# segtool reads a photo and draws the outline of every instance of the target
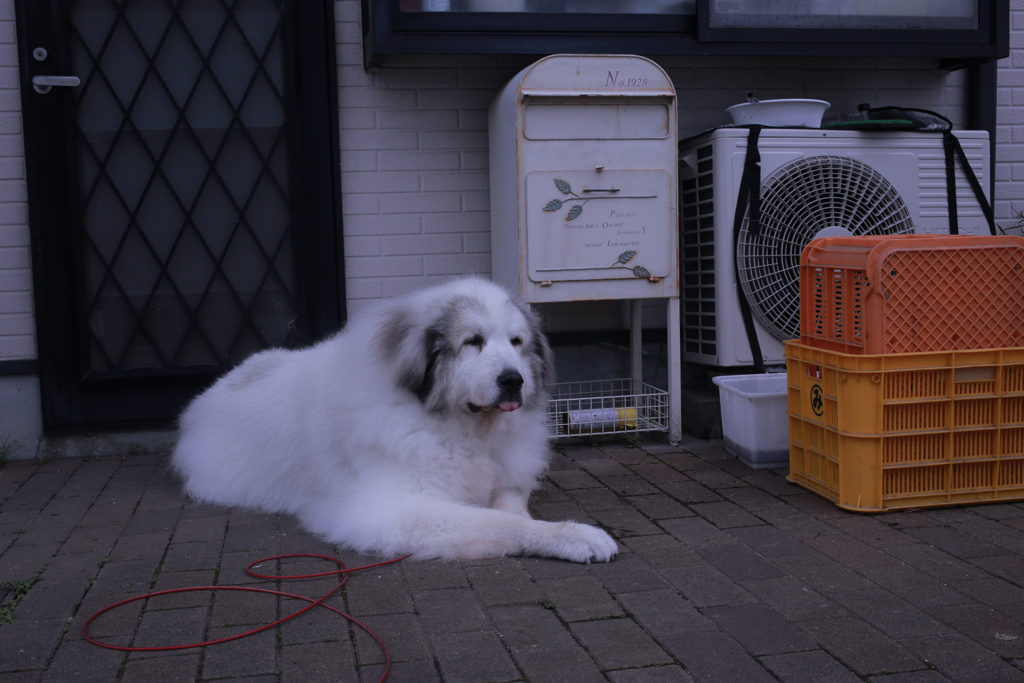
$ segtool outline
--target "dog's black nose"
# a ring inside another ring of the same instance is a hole
[[[497,379],[498,385],[503,389],[510,391],[518,391],[524,382],[523,378],[519,372],[515,370],[506,370],[499,375]]]

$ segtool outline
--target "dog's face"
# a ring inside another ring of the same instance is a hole
[[[441,289],[436,297],[399,302],[387,310],[377,336],[380,358],[393,367],[398,386],[414,393],[429,411],[466,411],[475,414],[503,411],[510,412],[524,406],[538,407],[546,395],[545,387],[553,378],[552,354],[542,333],[538,319],[526,306],[513,300],[496,285],[482,280],[463,280]]]

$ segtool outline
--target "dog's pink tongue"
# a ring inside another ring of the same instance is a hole
[[[500,403],[498,407],[503,411],[508,412],[512,412],[520,407],[520,403],[513,401],[506,402]]]

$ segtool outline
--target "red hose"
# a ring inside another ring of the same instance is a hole
[[[185,649],[218,644],[243,638],[263,631],[283,623],[319,606],[336,612],[364,630],[380,647],[385,659],[385,665],[379,683],[383,683],[388,677],[391,666],[390,654],[381,638],[362,622],[345,612],[323,602],[335,594],[346,584],[350,573],[395,563],[405,559],[408,555],[391,560],[350,569],[338,558],[316,554],[286,554],[268,557],[252,562],[244,570],[251,577],[272,580],[295,580],[344,575],[338,585],[319,599],[274,590],[241,586],[208,586],[179,588],[154,592],[126,599],[108,606],[94,613],[83,625],[83,637],[92,644],[109,649],[133,652],[149,652]],[[101,615],[125,604],[161,595],[199,591],[244,591],[277,595],[301,600],[311,604],[287,616],[245,632],[223,638],[194,643],[164,646],[143,647],[114,645],[97,640],[88,634],[89,625]],[[254,566],[268,561],[298,557],[323,559],[334,563],[342,568],[333,571],[302,575],[266,575],[251,571]]]

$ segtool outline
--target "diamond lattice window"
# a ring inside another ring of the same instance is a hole
[[[79,0],[70,6],[74,73],[83,81],[76,91],[76,124],[80,132],[79,167],[82,269],[79,275],[85,302],[85,333],[89,335],[88,366],[93,371],[116,373],[141,369],[176,371],[192,366],[231,365],[255,350],[297,342],[293,212],[290,204],[288,122],[284,80],[285,54],[280,4],[261,0],[132,0]]]

